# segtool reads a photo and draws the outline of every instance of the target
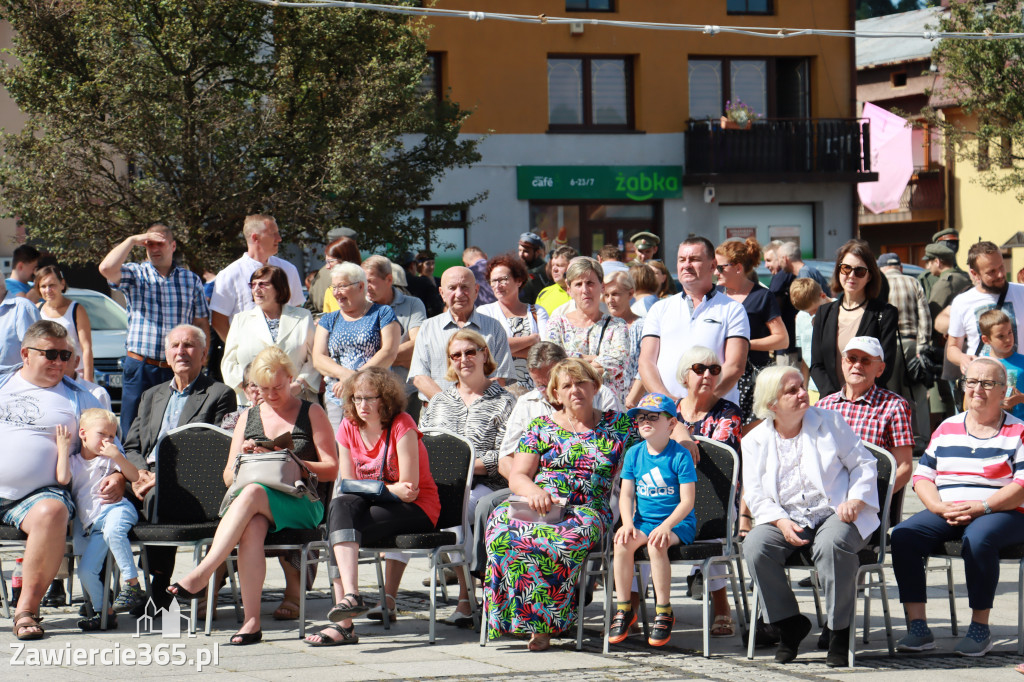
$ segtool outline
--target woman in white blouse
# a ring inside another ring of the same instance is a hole
[[[795,659],[799,645],[811,628],[811,622],[800,613],[784,567],[788,557],[808,545],[825,594],[830,632],[827,662],[828,667],[847,666],[851,616],[854,608],[854,583],[859,564],[857,553],[879,526],[876,461],[839,413],[810,407],[801,372],[794,367],[767,367],[757,378],[754,394],[754,413],[763,421],[742,439],[744,496],[755,522],[744,543],[744,555],[763,601],[765,619],[778,627],[782,639],[774,659],[783,664]]]
[[[520,301],[519,296],[521,288],[525,285],[530,275],[524,262],[516,256],[505,254],[491,259],[488,264],[488,280],[497,300],[479,307],[477,312],[495,319],[501,323],[508,339],[516,374],[516,382],[530,389],[534,387],[527,368],[526,358],[531,347],[540,341],[545,332],[548,320],[548,312],[541,306]]]
[[[313,364],[311,355],[315,328],[311,314],[308,310],[286,304],[291,294],[287,277],[283,270],[275,266],[264,266],[253,273],[250,280],[255,307],[238,314],[233,319],[225,344],[225,349],[221,367],[224,382],[236,391],[239,406],[248,405],[249,401],[244,390],[243,370],[267,346],[276,346],[285,352],[298,371],[292,383],[293,394],[307,401],[316,403],[321,379]]]

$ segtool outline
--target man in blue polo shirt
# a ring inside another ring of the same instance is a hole
[[[722,365],[722,375],[715,394],[738,404],[737,382],[744,372],[749,344],[749,320],[742,305],[714,288],[712,278],[715,268],[714,245],[705,237],[690,237],[678,247],[677,270],[683,292],[658,301],[650,309],[645,319],[640,354],[640,374],[647,391],[665,394],[677,399],[686,395],[685,383],[678,378],[678,362],[684,351],[698,344],[714,350]]]

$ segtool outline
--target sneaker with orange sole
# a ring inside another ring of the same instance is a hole
[[[649,645],[657,647],[663,646],[669,642],[674,624],[674,615],[666,614],[658,614],[655,618],[648,640]]]
[[[612,619],[609,631],[609,643],[616,644],[625,640],[630,632],[630,628],[637,622],[637,616],[634,610],[627,611],[618,610]]]

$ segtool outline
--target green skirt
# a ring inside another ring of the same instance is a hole
[[[289,528],[300,529],[310,529],[315,528],[322,522],[324,515],[324,508],[321,501],[311,501],[305,497],[295,497],[260,484],[266,490],[270,509],[276,526],[271,530],[274,532]]]

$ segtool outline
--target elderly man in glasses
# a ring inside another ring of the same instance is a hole
[[[981,657],[994,646],[988,624],[999,575],[999,553],[1003,547],[1024,543],[1024,423],[1001,410],[1007,379],[1005,368],[998,360],[984,356],[968,363],[963,381],[968,410],[943,421],[936,430],[913,475],[913,487],[926,508],[893,529],[891,543],[893,567],[907,619],[907,635],[898,642],[898,650],[914,652],[935,648],[934,637],[926,622],[926,585],[924,561],[929,554],[942,550],[944,541],[961,540],[968,597],[972,615],[966,634],[953,651],[964,656]]]
[[[78,445],[78,417],[84,409],[101,406],[92,395],[65,376],[65,367],[73,354],[65,328],[54,321],[40,321],[31,325],[26,332],[21,347],[21,364],[0,369],[0,436],[6,445],[0,452],[0,523],[18,528],[28,536],[23,563],[23,586],[14,617],[14,634],[20,640],[41,639],[43,635],[38,616],[40,602],[57,572],[64,554],[68,522],[74,507],[67,489],[59,486],[56,479],[57,449],[55,439],[57,426],[64,426],[71,435],[73,451]],[[106,504],[122,499],[125,479],[117,472],[104,479],[101,485],[101,496]]]

